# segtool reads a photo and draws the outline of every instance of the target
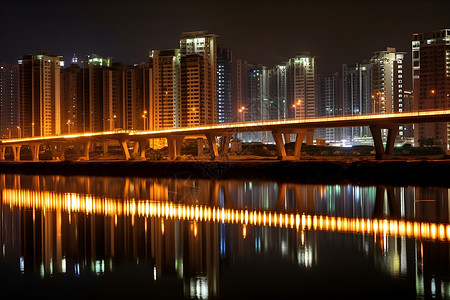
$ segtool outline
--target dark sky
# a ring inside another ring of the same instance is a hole
[[[388,46],[410,53],[412,33],[450,27],[450,0],[406,1],[393,0],[313,1],[228,1],[222,0],[188,1],[100,0],[80,1],[71,0],[50,1],[0,0],[0,62],[15,63],[24,54],[34,54],[45,49],[52,54],[63,55],[67,65],[75,52],[80,60],[92,53],[113,57],[113,61],[130,64],[147,61],[149,49],[179,48],[179,36],[184,31],[206,30],[219,35],[219,43],[232,49],[234,57],[246,59],[251,63],[271,66],[292,56],[299,51],[308,51],[317,57],[319,72],[324,74],[339,71],[343,63],[351,64],[370,58],[374,51],[385,50]]]

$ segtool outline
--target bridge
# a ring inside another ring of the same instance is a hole
[[[272,132],[278,153],[278,159],[283,160],[300,158],[302,144],[306,137],[306,144],[312,145],[314,129],[323,128],[358,127],[366,126],[370,128],[375,147],[376,159],[389,159],[393,154],[395,138],[398,134],[398,126],[406,124],[450,122],[450,110],[431,110],[410,112],[332,117],[321,117],[301,119],[293,119],[230,123],[193,127],[175,128],[160,130],[143,130],[139,131],[133,130],[124,130],[52,136],[6,139],[0,140],[0,160],[5,160],[6,148],[12,149],[14,161],[20,161],[20,149],[24,146],[30,146],[33,161],[39,161],[39,150],[41,145],[49,145],[52,152],[52,157],[63,161],[67,149],[72,147],[77,153],[78,159],[89,160],[89,150],[93,142],[103,143],[109,140],[116,140],[122,148],[125,160],[129,160],[131,157],[128,143],[133,143],[133,153],[145,160],[145,150],[149,139],[156,139],[165,138],[167,141],[170,159],[174,159],[180,156],[182,143],[186,137],[202,137],[206,138],[212,153],[211,159],[215,159],[221,156],[225,158],[228,154],[228,148],[232,135],[236,133],[253,132]],[[285,144],[290,142],[290,135],[295,135],[294,156],[287,156]],[[387,130],[386,146],[383,146],[382,131]]]

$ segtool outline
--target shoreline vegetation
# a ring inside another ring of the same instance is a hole
[[[132,159],[128,161],[123,160],[120,152],[113,149],[106,153],[99,151],[91,152],[89,161],[77,161],[70,158],[64,161],[44,160],[34,162],[30,160],[14,161],[0,161],[0,173],[9,173],[43,175],[84,176],[155,177],[184,178],[203,178],[213,180],[237,179],[242,180],[260,180],[312,184],[345,184],[399,186],[450,186],[450,160],[443,150],[437,147],[396,147],[392,160],[374,160],[373,146],[335,147],[303,146],[301,160],[294,161],[290,160],[282,161],[278,160],[272,147],[258,143],[253,143],[243,148],[241,153],[231,154],[225,159],[210,160],[207,151],[203,156],[197,157],[194,147],[183,149],[180,159],[174,160],[167,160],[165,149],[157,150],[147,149],[146,160]],[[26,153],[22,153],[22,157],[26,160]]]

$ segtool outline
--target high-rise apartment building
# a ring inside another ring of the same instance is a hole
[[[413,84],[414,106],[414,110],[441,109],[448,109],[450,106],[450,28],[422,33],[414,33],[412,39],[412,50]],[[434,144],[449,149],[450,139],[450,130],[449,123],[428,123],[426,124],[416,124],[414,132],[416,144],[420,140],[432,139]]]
[[[344,64],[342,67],[342,96],[340,105],[338,105],[336,115],[355,115],[368,114],[372,112],[371,99],[371,64],[367,62],[357,63],[354,65],[350,65]],[[366,137],[370,135],[368,127],[354,127],[350,128],[342,128],[342,139],[351,141],[357,138]]]
[[[70,66],[62,70],[61,75],[62,97],[61,111],[62,133],[78,133],[83,132],[83,93],[82,70],[77,64],[71,64]]]
[[[286,65],[280,64],[269,70],[269,84],[270,96],[269,94],[270,106],[269,119],[284,119],[287,117],[286,96],[287,98],[286,73]]]
[[[388,47],[386,51],[379,51],[375,52],[371,59],[371,90],[372,112],[379,114],[387,113],[404,112],[403,101],[403,92],[404,88],[403,69],[404,60],[406,53],[404,52],[399,52],[394,48]],[[398,135],[401,140],[404,140],[404,125],[400,125]],[[382,132],[383,138],[386,138],[387,131],[383,130]]]
[[[247,107],[247,65],[248,65],[247,61],[241,59],[237,59],[233,61],[232,82],[233,87],[232,92],[233,101],[232,114],[234,122],[241,122],[245,121],[247,112],[248,111]]]
[[[111,93],[112,93],[111,78],[109,67],[111,66],[111,58],[104,58],[94,54],[88,56],[88,59],[83,61],[82,75],[83,79],[83,132],[96,132],[106,130],[110,130],[122,127],[120,122],[109,109],[105,112],[109,117],[104,118],[105,103],[110,103]]]
[[[60,135],[63,124],[61,117],[61,81],[60,77],[61,69],[64,65],[62,56],[58,56],[46,54],[41,54],[37,55],[24,55],[19,62],[19,128],[18,135],[25,137]]]
[[[213,34],[209,34],[205,31],[198,31],[194,32],[186,32],[182,33],[180,41],[180,54],[181,58],[180,79],[180,125],[184,127],[217,123],[217,45],[216,41],[217,35]]]
[[[150,53],[149,64],[151,80],[150,99],[150,110],[149,108],[150,123],[149,128],[155,130],[171,128],[180,126],[181,111],[180,100],[180,49],[167,49],[165,50],[154,50]],[[198,84],[199,78],[195,80]]]
[[[317,112],[318,116],[325,117],[332,117],[340,114],[340,112],[336,106],[338,102],[339,94],[339,73],[335,73],[331,75],[318,75],[317,102]],[[315,135],[319,138],[324,138],[328,141],[333,142],[337,140],[337,133],[340,128],[325,128],[321,129],[317,129]]]
[[[13,132],[18,132],[18,64],[12,64],[0,63],[0,137],[9,138],[13,136]]]
[[[232,52],[230,49],[219,46],[217,49],[217,111],[217,119],[218,123],[228,123],[232,122],[232,66]]]
[[[300,118],[315,117],[317,109],[316,106],[316,80],[317,72],[316,59],[308,53],[302,53],[292,58],[290,58],[286,65],[287,89],[287,97],[286,101],[288,113],[287,114],[288,118],[293,118],[295,117]]]
[[[372,79],[371,83],[372,91],[372,112],[377,113],[382,113],[403,112],[403,91],[404,87],[403,76],[403,67],[405,52],[397,52],[395,48],[388,47],[386,51],[377,51],[371,59]]]
[[[124,129],[135,130],[147,130],[152,129],[149,125],[153,122],[149,121],[154,118],[154,114],[150,113],[150,73],[148,64],[143,63],[130,66],[124,68],[123,76],[124,124]]]

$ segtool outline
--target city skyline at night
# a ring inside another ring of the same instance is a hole
[[[75,53],[80,61],[92,53],[113,57],[113,61],[127,65],[148,61],[148,51],[155,49],[167,49],[178,48],[177,39],[181,32],[203,30],[217,34],[219,44],[232,50],[234,57],[245,59],[250,63],[271,66],[295,56],[299,51],[308,51],[318,57],[318,73],[332,73],[340,70],[340,65],[360,62],[378,51],[391,47],[407,52],[407,62],[411,59],[411,36],[417,32],[423,32],[449,27],[444,7],[448,4],[444,1],[263,1],[252,1],[116,1],[7,1],[1,4],[8,13],[2,18],[0,30],[3,40],[9,44],[0,50],[0,62],[15,63],[25,54],[32,54],[45,50],[53,54],[63,56],[68,64]],[[418,9],[422,15],[416,18]],[[411,68],[408,62],[405,68]]]

